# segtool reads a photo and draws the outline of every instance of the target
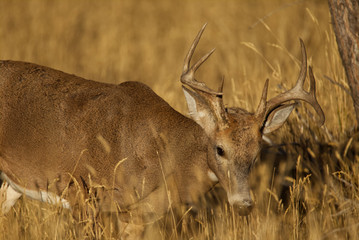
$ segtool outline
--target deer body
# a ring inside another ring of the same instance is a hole
[[[302,41],[302,64],[300,73],[295,87],[267,101],[268,80],[266,81],[258,108],[254,114],[239,108],[226,108],[223,103],[223,83],[217,92],[194,79],[195,72],[213,52],[213,50],[190,67],[191,59],[205,27],[197,35],[185,59],[181,80],[185,97],[191,118],[187,118],[174,110],[148,87],[138,82],[125,82],[119,85],[100,83],[84,79],[55,70],[29,63],[6,61],[0,61],[0,177],[8,182],[8,198],[3,206],[3,210],[8,210],[18,197],[24,194],[37,199],[50,202],[60,202],[64,206],[70,208],[76,201],[72,199],[76,194],[72,192],[75,186],[80,186],[85,193],[90,185],[98,186],[100,211],[119,211],[124,217],[125,221],[129,221],[129,215],[148,220],[161,216],[173,202],[192,204],[218,181],[227,193],[228,201],[239,214],[245,215],[249,213],[253,206],[248,183],[248,177],[251,168],[261,148],[262,136],[279,128],[287,119],[294,107],[292,100],[302,100],[310,103],[319,115],[322,124],[324,120],[324,114],[315,97],[315,79],[309,67],[310,91],[306,92],[303,87],[307,72],[306,51]]]
[[[119,207],[125,208],[139,200],[144,199],[164,183],[164,177],[172,176],[182,183],[177,186],[181,199],[190,201],[194,189],[205,191],[211,186],[203,188],[202,183],[197,187],[190,183],[196,175],[206,183],[208,170],[207,158],[208,138],[198,124],[177,112],[145,85],[137,82],[126,82],[116,86],[87,80],[48,68],[29,63],[6,61],[1,61],[0,66],[0,133],[1,171],[14,183],[26,189],[36,191],[50,189],[60,197],[73,176],[82,187],[83,181],[87,182],[90,173],[93,181],[109,188],[116,188],[115,192],[109,191],[105,198],[109,200],[112,193]],[[167,196],[160,194],[162,206],[166,209]],[[98,139],[100,135],[106,141],[107,147]],[[122,160],[124,161],[118,167],[114,176],[115,166]],[[104,200],[106,204],[101,208],[106,209],[111,204]]]

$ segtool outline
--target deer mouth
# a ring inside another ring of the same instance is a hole
[[[234,212],[239,214],[241,216],[246,216],[250,214],[253,208],[253,204],[251,203],[237,203],[232,205]]]

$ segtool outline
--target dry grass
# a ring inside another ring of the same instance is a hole
[[[197,57],[216,46],[216,52],[200,71],[198,77],[214,88],[223,74],[226,79],[224,103],[252,110],[257,105],[265,78],[270,77],[270,97],[283,90],[278,86],[289,88],[294,84],[299,68],[300,48],[298,38],[302,38],[306,44],[309,62],[313,66],[317,81],[317,94],[327,118],[325,127],[319,128],[314,120],[315,115],[303,105],[290,118],[287,124],[270,137],[276,145],[264,147],[262,158],[253,171],[251,181],[256,207],[252,214],[245,218],[234,215],[224,202],[207,211],[202,211],[196,216],[185,215],[181,222],[170,217],[151,225],[147,231],[147,238],[164,239],[359,239],[359,232],[359,191],[359,154],[358,135],[354,131],[354,117],[351,99],[342,89],[328,80],[325,76],[346,87],[345,76],[337,50],[334,36],[330,26],[330,17],[326,1],[268,1],[262,0],[250,1],[180,0],[170,1],[164,0],[148,1],[144,0],[98,1],[16,1],[0,0],[0,58],[34,62],[98,81],[118,83],[129,80],[144,82],[181,113],[187,112],[179,81],[184,56],[193,38],[203,23],[208,22],[208,26],[197,52]],[[76,224],[67,210],[23,198],[8,215],[0,217],[0,239],[80,239],[95,236],[110,240],[115,224],[107,219],[106,225],[100,226],[105,232],[91,233],[91,222]]]

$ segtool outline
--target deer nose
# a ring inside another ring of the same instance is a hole
[[[237,213],[242,216],[246,216],[250,213],[253,208],[253,203],[252,199],[243,199],[243,200],[235,202],[232,204],[233,210]]]

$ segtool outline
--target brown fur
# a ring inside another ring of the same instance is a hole
[[[29,63],[10,61],[0,61],[0,169],[16,183],[28,189],[37,190],[45,190],[50,189],[60,196],[73,179],[80,183],[85,181],[84,186],[88,185],[89,175],[94,183],[105,186],[101,209],[110,210],[110,201],[112,196],[121,209],[143,208],[140,203],[151,203],[154,211],[159,214],[166,212],[169,202],[167,193],[164,189],[164,175],[172,188],[172,196],[179,196],[174,201],[190,202],[198,195],[206,191],[211,187],[207,178],[208,166],[208,146],[210,141],[200,126],[190,119],[177,112],[145,85],[138,82],[125,82],[119,85],[106,84],[88,80],[59,71]],[[114,176],[115,165],[125,159],[118,167]],[[104,144],[111,148],[108,153]],[[100,141],[101,136],[105,143]],[[176,180],[171,182],[171,178]]]

